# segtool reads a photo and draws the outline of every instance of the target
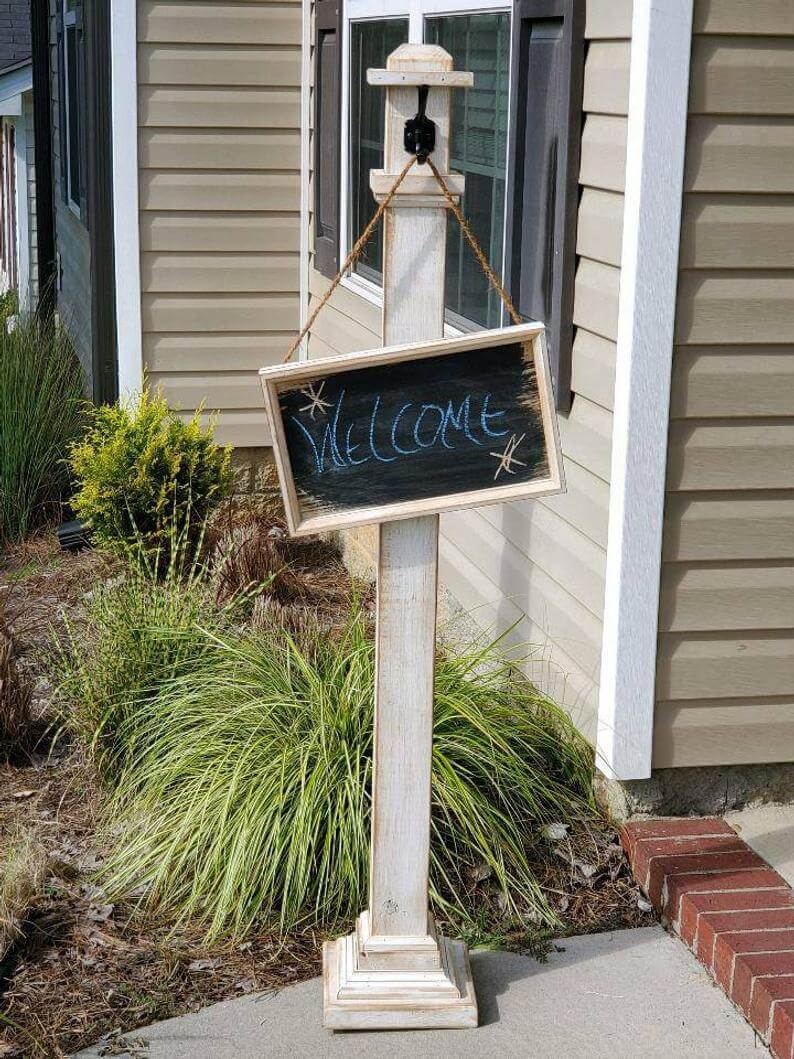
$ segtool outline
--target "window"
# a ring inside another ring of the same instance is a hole
[[[446,13],[438,0],[400,9],[401,0],[350,0],[346,13],[346,63],[343,71],[348,91],[347,120],[343,119],[347,145],[342,177],[344,250],[350,247],[377,207],[369,187],[369,170],[383,166],[383,89],[366,85],[366,69],[385,66],[388,55],[400,44],[413,39],[441,45],[452,55],[456,68],[475,72],[475,89],[453,93],[452,132],[452,168],[467,175],[464,209],[495,270],[502,272],[504,237],[510,42],[510,15],[489,2],[448,5],[456,13]],[[446,297],[449,322],[457,326],[499,326],[502,310],[451,216],[447,247]],[[379,232],[371,241],[355,268],[356,281],[373,292],[382,284],[382,238]],[[390,17],[369,18],[368,4],[373,3]],[[472,11],[458,14],[461,7]]]
[[[397,47],[408,40],[408,18],[396,18],[354,23],[350,26],[349,189],[349,201],[347,245],[351,246],[368,222],[377,205],[369,187],[369,169],[382,167],[384,152],[384,89],[366,84],[366,69],[385,67],[388,55]],[[380,284],[382,277],[382,228],[378,228],[357,262],[356,272]]]
[[[451,168],[466,175],[464,205],[466,216],[491,265],[501,272],[504,232],[510,42],[510,18],[507,12],[427,18],[425,24],[425,41],[441,46],[453,56],[455,68],[474,72],[474,89],[452,92]],[[453,316],[489,327],[500,326],[502,312],[501,301],[493,291],[471,251],[454,217],[450,213],[447,249],[446,303]]]
[[[60,137],[62,189],[64,199],[73,211],[80,217],[84,204],[83,123],[83,12],[79,0],[58,0],[61,4],[61,26],[59,46],[61,107],[61,124]]]
[[[573,336],[573,302],[584,52],[584,0],[468,0],[317,0],[315,142],[315,267],[330,277],[376,208],[369,187],[369,170],[383,165],[383,90],[366,85],[366,68],[384,68],[389,53],[405,41],[436,43],[451,53],[456,68],[475,72],[474,88],[452,93],[452,168],[466,175],[464,210],[492,266],[501,273],[522,316],[545,322],[558,409],[570,408],[570,373]],[[450,215],[447,248],[446,301],[448,322],[461,328],[498,326],[506,316]],[[359,293],[378,301],[382,282],[382,244],[379,236],[371,241],[349,281]]]
[[[18,284],[16,190],[15,125],[11,122],[0,119],[0,278],[5,289],[16,289]]]

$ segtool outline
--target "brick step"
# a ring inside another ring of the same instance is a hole
[[[767,1044],[775,1059],[794,1059],[794,892],[785,880],[757,855],[725,821],[714,817],[640,820],[626,823],[620,835],[638,883],[661,915],[667,928],[678,934]]]

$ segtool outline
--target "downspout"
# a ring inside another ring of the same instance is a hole
[[[94,399],[99,403],[113,403],[118,397],[118,364],[115,274],[112,133],[111,42],[110,5],[104,0],[84,0],[84,14],[86,39],[87,183],[89,237],[90,241],[91,321],[94,391]]]
[[[31,0],[32,70],[33,88],[36,209],[39,296],[38,310],[43,316],[50,317],[55,307],[55,242],[52,169],[51,89],[50,85],[48,0]]]

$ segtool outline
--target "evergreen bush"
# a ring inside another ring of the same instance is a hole
[[[70,462],[79,487],[72,501],[75,511],[89,524],[96,542],[112,551],[126,553],[143,545],[144,552],[168,568],[177,539],[189,560],[201,536],[207,517],[231,491],[230,450],[214,444],[212,424],[202,427],[199,411],[186,421],[169,408],[163,395],[145,390],[135,402],[95,408],[86,435],[71,449]]]

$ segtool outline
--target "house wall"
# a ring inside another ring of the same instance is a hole
[[[62,190],[60,89],[58,75],[57,32],[57,0],[50,0],[50,54],[53,192],[55,211],[55,248],[58,265],[57,296],[58,311],[68,328],[84,371],[87,392],[91,393],[92,367],[91,317],[90,247],[88,230],[67,204]]]
[[[35,154],[33,104],[33,92],[27,92],[23,97],[23,112],[22,119],[25,125],[26,135],[27,189],[29,273],[29,279],[27,295],[29,305],[36,305],[38,294],[38,267],[36,199]]]
[[[530,664],[529,675],[569,708],[587,734],[594,735],[597,704],[609,493],[610,451],[621,244],[631,22],[631,0],[587,0],[586,36],[589,42],[585,71],[584,102],[585,113],[580,172],[581,195],[574,319],[577,328],[573,353],[572,387],[574,394],[571,412],[559,418],[568,489],[564,496],[443,515],[440,554],[442,580],[456,599],[481,626],[503,630],[518,622],[511,634],[514,641],[536,645],[539,664]],[[380,309],[349,289],[339,288],[315,323],[309,341],[310,357],[377,346],[381,341]],[[309,286],[311,306],[328,290],[329,281],[310,266]]]
[[[794,755],[794,181],[794,5],[768,0],[696,0],[692,57],[675,351],[673,368],[653,762],[655,767],[791,761]]]
[[[233,0],[220,4],[205,0],[138,0],[139,185],[143,356],[151,383],[159,385],[173,406],[190,412],[205,402],[207,410],[220,409],[217,439],[243,447],[270,443],[256,371],[283,358],[299,325],[299,234],[301,7],[299,0]]]

